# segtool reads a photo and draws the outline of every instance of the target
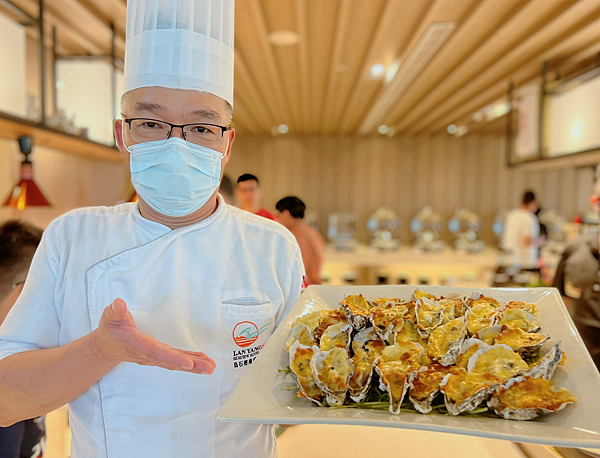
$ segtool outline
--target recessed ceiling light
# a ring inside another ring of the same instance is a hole
[[[386,72],[384,80],[386,84],[387,83],[391,82],[394,78],[401,65],[401,59],[397,59],[389,66]]]
[[[300,40],[300,35],[296,32],[288,30],[277,30],[279,31],[274,31],[268,34],[268,41],[272,44],[276,46],[289,46],[297,44]]]
[[[475,122],[479,122],[483,121],[484,117],[484,115],[482,111],[478,111],[474,113],[473,112],[472,118]]]
[[[468,133],[469,130],[467,126],[463,125],[459,125],[461,126],[458,126],[456,132],[456,136],[461,137],[467,133]]]
[[[389,127],[388,131],[386,135],[389,137],[393,137],[396,133],[396,129],[393,127]]]
[[[375,79],[380,79],[384,77],[386,70],[385,66],[382,64],[376,64],[370,67],[369,74],[370,78]]]
[[[388,126],[383,124],[378,127],[378,132],[383,135],[387,134],[389,130]]]
[[[452,124],[448,126],[447,131],[451,134],[453,135],[456,134],[457,130],[457,126],[453,124]]]
[[[278,133],[279,133],[283,135],[288,133],[289,131],[289,127],[285,124],[280,124],[277,128]]]

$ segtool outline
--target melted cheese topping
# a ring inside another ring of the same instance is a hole
[[[521,309],[509,309],[501,314],[498,324],[505,325],[510,328],[520,328],[526,331],[539,327],[539,322],[532,316],[528,316],[526,311]]]
[[[412,364],[399,361],[387,361],[389,362],[379,363],[377,367],[380,371],[383,382],[387,386],[391,398],[396,401],[400,400],[403,395],[408,376],[415,370]]]
[[[467,370],[469,358],[470,359],[472,355],[473,356],[475,352],[479,350],[480,348],[478,344],[473,344],[462,354],[457,357],[456,366],[461,367]]]
[[[303,345],[311,347],[315,343],[310,331],[309,327],[304,323],[300,323],[294,327],[291,332],[286,343],[286,351],[295,343],[293,342],[299,341]]]
[[[444,377],[451,369],[450,367],[446,367],[439,365],[432,365],[423,370],[418,372],[411,384],[410,394],[413,399],[418,400],[424,400],[439,389],[439,385]]]
[[[506,305],[506,309],[521,309],[531,314],[535,317],[539,319],[539,310],[536,304],[532,303],[528,303],[515,301],[511,301]]]
[[[345,323],[338,323],[328,327],[321,337],[320,346],[321,351],[328,351],[334,348],[348,348],[350,343],[350,326]]]
[[[423,347],[417,343],[411,342],[399,342],[392,345],[388,346],[383,349],[381,357],[382,362],[396,361],[403,362],[409,362],[418,369],[420,366],[419,359],[423,351]]]
[[[308,397],[320,400],[322,393],[316,385],[310,367],[310,361],[314,354],[313,348],[306,348],[298,347],[294,354],[294,358],[290,366],[291,369],[296,375],[301,389]]]
[[[431,334],[429,338],[428,352],[427,353],[430,358],[437,359],[443,358],[449,350],[451,345],[462,337],[466,331],[463,318],[457,318],[443,325],[436,328]]]
[[[471,335],[475,334],[482,329],[491,326],[496,312],[495,308],[489,304],[484,302],[485,303],[477,303],[470,308],[467,318],[468,331]]]
[[[359,294],[360,295],[352,295],[347,297],[341,301],[341,305],[345,308],[349,310],[353,315],[357,315],[368,316],[370,312],[371,307],[365,298],[365,297]]]
[[[422,300],[416,312],[417,322],[420,329],[432,329],[442,324],[446,316],[445,313],[446,309],[444,305],[424,303]]]
[[[376,309],[372,310],[370,317],[372,325],[384,331],[391,327],[396,332],[400,331],[404,324],[404,314],[407,310],[406,307],[397,307],[389,309]]]
[[[490,297],[487,297],[482,295],[476,300],[470,300],[470,307],[473,308],[473,307],[481,304],[485,304],[490,306],[496,308],[500,307],[501,305],[497,300]]]
[[[532,408],[537,409],[542,408],[553,411],[558,410],[564,403],[571,402],[576,402],[576,398],[565,388],[555,389],[550,381],[540,378],[525,377],[524,381],[516,382],[507,389],[501,387],[495,395],[501,402],[500,410],[507,408],[513,410]]]
[[[404,342],[408,341],[419,342],[421,341],[421,337],[418,332],[417,327],[413,322],[406,320],[402,329],[396,334],[395,341],[398,342]]]
[[[507,380],[521,372],[529,369],[528,365],[519,355],[504,347],[498,346],[494,346],[487,350],[483,353],[475,356],[477,359],[471,372],[481,374],[486,373],[490,373],[505,380]]]
[[[330,326],[339,323],[348,323],[344,312],[342,308],[334,310],[324,310],[320,312],[321,316],[319,320],[319,324],[314,333],[315,338],[320,339],[326,329]]]
[[[294,328],[301,323],[307,325],[311,333],[318,327],[321,316],[321,311],[317,311],[305,315],[299,318],[293,323],[292,328]]]
[[[494,341],[498,344],[506,344],[514,350],[535,346],[546,340],[546,336],[536,333],[528,333],[519,328],[509,328],[498,335]]]
[[[490,373],[485,373],[481,374],[475,373],[470,373],[461,368],[455,368],[444,386],[441,387],[441,391],[453,402],[458,405],[470,398],[482,389],[489,390],[490,388],[503,382],[503,380]]]
[[[380,357],[383,351],[386,347],[386,345],[383,341],[379,340],[370,340],[372,341],[368,341],[365,345],[365,348],[370,356],[374,358],[376,358]]]
[[[353,369],[349,361],[347,351],[341,348],[334,348],[320,364],[317,368],[317,373],[314,375],[332,391],[343,391],[347,388],[346,383]]]
[[[352,363],[354,367],[354,372],[349,382],[349,388],[353,391],[360,391],[364,387],[372,372],[373,368],[374,358],[370,357],[365,350],[361,350],[356,353],[352,359]]]
[[[437,299],[436,297],[430,294],[418,289],[416,289],[413,294],[415,298],[419,299],[424,297],[434,301],[438,300]]]

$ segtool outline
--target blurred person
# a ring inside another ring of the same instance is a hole
[[[121,100],[121,117],[113,123],[117,146],[130,170],[139,201],[108,207],[80,208],[60,216],[48,226],[34,258],[23,291],[0,330],[0,427],[39,416],[68,403],[72,438],[72,456],[83,458],[122,458],[215,457],[274,458],[277,454],[273,425],[217,422],[217,414],[277,328],[296,303],[302,290],[304,273],[300,249],[293,235],[281,225],[225,204],[217,191],[234,143],[233,114],[234,0],[128,0],[127,5],[127,36],[125,55],[124,95]]]
[[[234,191],[233,184],[231,180],[227,175],[223,175],[219,188],[219,192],[222,197],[227,205],[234,205]]]
[[[566,295],[569,312],[596,366],[600,371],[600,271],[599,234],[583,234],[567,243],[556,271],[552,286],[557,288],[565,298]],[[600,212],[600,164],[596,170],[596,178],[595,191],[591,198],[592,205],[595,211]],[[567,295],[568,289],[578,289],[577,297],[573,298],[573,293]]]
[[[35,251],[41,240],[42,230],[29,224],[14,220],[10,220],[0,226],[0,327],[17,300],[22,290]],[[0,458],[42,458],[45,447],[45,433],[44,416],[34,419],[25,420],[8,427],[0,427]]]
[[[300,248],[307,277],[308,284],[321,284],[321,278],[320,274],[324,256],[325,242],[319,233],[304,221],[306,206],[298,197],[290,196],[277,201],[276,208],[279,213],[278,218],[279,222],[287,228],[295,236]]]
[[[249,212],[277,222],[278,220],[275,215],[260,206],[261,190],[258,178],[251,174],[246,173],[240,176],[237,180],[237,195],[242,205],[242,209]]]
[[[526,191],[523,196],[521,204],[519,207],[509,212],[506,218],[501,247],[508,253],[514,256],[519,265],[521,270],[529,270],[538,268],[539,250],[539,239],[540,227],[539,222],[535,214],[538,208],[538,204],[536,200],[535,195],[532,191]]]

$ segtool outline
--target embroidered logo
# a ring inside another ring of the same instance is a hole
[[[264,326],[259,329],[254,323],[248,321],[244,321],[239,323],[234,327],[232,335],[233,335],[233,339],[237,346],[244,348],[251,346],[257,340],[260,335],[268,329],[270,323],[265,324]]]

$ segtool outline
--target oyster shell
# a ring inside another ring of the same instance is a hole
[[[398,333],[396,333],[395,342],[404,342],[411,341],[420,343],[422,340],[422,338],[418,331],[417,325],[413,322],[405,318],[405,322],[404,325]]]
[[[348,350],[350,347],[352,328],[349,324],[341,322],[330,326],[326,329],[322,335],[320,342],[320,351],[328,351],[334,348],[341,348]]]
[[[316,352],[310,361],[310,367],[317,387],[325,394],[327,403],[331,406],[338,406],[344,403],[348,389],[348,383],[353,373],[354,369],[348,355],[348,352],[344,348],[335,347],[328,351]]]
[[[494,306],[487,302],[474,302],[472,306],[466,311],[465,315],[467,318],[468,331],[471,336],[476,334],[481,330],[493,326],[495,323],[495,318],[497,311]]]
[[[436,297],[419,289],[417,289],[413,292],[412,296],[412,300],[416,302],[418,302],[419,299],[424,298],[430,299],[432,301],[436,301],[440,299]]]
[[[389,341],[397,333],[401,330],[405,323],[404,314],[407,310],[406,307],[400,306],[399,307],[389,308],[376,308],[372,309],[369,319],[377,334],[383,341]]]
[[[460,317],[452,320],[438,327],[431,332],[429,339],[427,355],[432,359],[439,362],[442,366],[448,366],[454,364],[461,350],[461,347],[467,332],[466,325],[466,321],[464,317]]]
[[[456,362],[456,366],[464,368],[466,370],[468,367],[468,362],[471,356],[472,356],[479,350],[490,346],[488,344],[476,338],[471,338],[463,341],[461,346],[461,350]]]
[[[496,336],[495,343],[500,344],[506,344],[523,358],[531,358],[538,355],[544,342],[550,339],[551,337],[536,333],[529,333],[524,331],[520,328],[505,328],[501,333]]]
[[[522,309],[507,309],[499,313],[497,323],[500,325],[505,325],[509,328],[518,328],[522,329],[526,332],[537,332],[540,328],[538,320],[530,313]]]
[[[394,414],[399,414],[402,402],[409,387],[415,372],[421,367],[418,361],[423,351],[422,345],[411,342],[401,342],[385,348],[382,353],[381,360],[376,364],[375,368],[380,378],[380,389],[387,391],[390,396],[390,406],[389,411]]]
[[[500,416],[506,419],[519,420],[530,420],[541,414],[557,412],[576,401],[575,397],[565,388],[555,388],[548,379],[519,376],[509,381],[504,385],[497,388],[487,404]]]
[[[379,337],[373,327],[369,327],[357,333],[352,340],[352,349],[355,353],[361,350],[366,350],[370,357],[379,357],[386,345]]]
[[[416,314],[416,321],[419,334],[423,337],[427,338],[434,329],[444,323],[446,316],[446,309],[444,305],[441,305],[425,297],[418,300],[415,310]]]
[[[432,410],[431,403],[440,392],[440,385],[445,375],[456,368],[446,367],[435,363],[434,365],[421,367],[412,379],[409,391],[409,398],[415,409],[424,414],[428,413]]]
[[[468,363],[468,371],[474,373],[490,373],[504,380],[507,380],[517,375],[527,371],[529,367],[525,361],[507,345],[494,345],[487,348],[480,349],[471,356]]]
[[[475,335],[475,337],[483,341],[489,345],[494,345],[496,336],[501,333],[504,329],[502,325],[495,325],[479,330]]]
[[[548,353],[547,353],[526,372],[523,374],[535,378],[543,378],[547,380],[551,380],[558,365],[560,365],[563,359],[563,355],[561,341],[557,341]]]
[[[360,331],[368,325],[371,306],[367,301],[363,295],[359,294],[357,295],[351,295],[340,301],[340,304],[343,309],[348,322],[352,325],[353,328]]]
[[[290,367],[295,376],[299,390],[299,395],[308,399],[318,405],[322,407],[323,394],[316,384],[315,380],[310,367],[310,362],[314,355],[320,352],[319,348],[316,345],[311,347],[302,345],[299,341],[295,341],[289,349],[290,359]]]
[[[302,316],[297,319],[292,325],[292,329],[296,327],[300,323],[307,325],[312,335],[318,326],[322,315],[321,311],[315,311]]]
[[[442,324],[444,324],[458,316],[456,314],[456,309],[457,305],[461,306],[462,302],[460,299],[454,299],[444,298],[437,302],[438,304],[444,306],[444,320]]]
[[[445,376],[440,384],[440,390],[444,395],[444,399],[447,410],[452,415],[458,415],[462,413],[469,412],[477,408],[481,402],[485,400],[495,388],[503,383],[502,379],[490,373],[485,373],[481,374],[468,372],[462,368],[455,368]]]
[[[301,343],[302,345],[311,347],[316,343],[312,336],[309,326],[303,323],[299,323],[291,330],[288,338],[286,342],[286,350],[289,350],[293,343],[297,341]]]
[[[370,306],[377,308],[384,308],[388,309],[400,306],[405,306],[406,302],[398,298],[381,298],[370,301]]]
[[[312,336],[319,340],[327,328],[332,325],[340,323],[348,323],[343,309],[336,309],[334,310],[321,310],[320,315],[319,323]]]
[[[490,297],[484,296],[480,291],[474,291],[471,296],[471,298],[467,300],[467,304],[469,308],[482,304],[486,304],[495,308],[501,307],[501,304],[495,299]]]

